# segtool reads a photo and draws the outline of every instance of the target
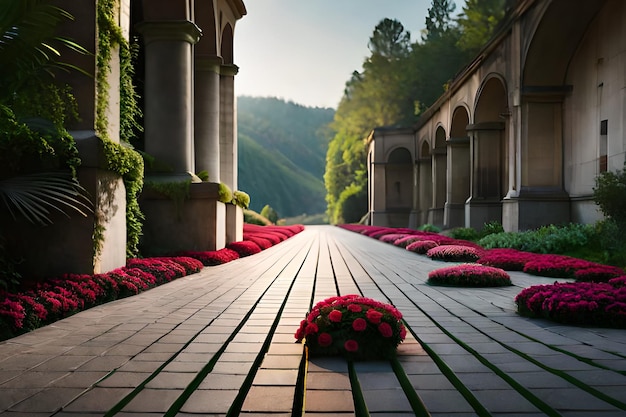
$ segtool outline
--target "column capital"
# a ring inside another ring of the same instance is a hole
[[[234,76],[238,73],[239,67],[233,64],[222,64],[220,68],[220,73],[221,75],[230,76]]]
[[[193,22],[185,20],[167,20],[163,21],[146,21],[138,23],[136,28],[140,33],[144,35],[146,44],[157,41],[180,41],[187,42],[193,45],[198,42],[202,34],[201,29]]]
[[[195,69],[198,71],[210,71],[219,74],[221,70],[223,60],[222,57],[215,55],[195,55]]]

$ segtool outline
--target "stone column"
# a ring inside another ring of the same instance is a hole
[[[419,178],[418,190],[419,196],[419,212],[418,227],[428,222],[428,213],[432,203],[432,191],[433,187],[432,180],[432,160],[430,156],[426,157],[420,158],[418,162]]]
[[[238,71],[238,66],[230,64],[221,66],[220,73],[220,171],[221,181],[230,187],[233,191],[237,190],[238,185],[237,172],[237,163],[238,159],[237,148],[237,131],[236,127],[237,119],[236,106],[234,88],[234,77]],[[231,204],[226,204],[226,242],[238,241],[243,239],[243,213],[241,208]]]
[[[462,138],[450,138],[447,142],[448,149],[447,156],[447,184],[446,201],[444,211],[444,224],[445,228],[463,227],[465,218],[464,214],[465,208],[465,203],[470,194],[470,162],[469,139],[467,136]]]
[[[428,217],[428,223],[438,226],[442,226],[444,221],[444,209],[446,198],[446,178],[447,162],[446,147],[441,148],[437,147],[433,150],[432,159],[432,170],[433,186],[432,205],[429,210]]]
[[[220,183],[220,171],[220,66],[223,60],[218,56],[196,56],[195,63],[195,84],[194,132],[195,166],[197,172],[205,170],[208,172],[209,182]]]
[[[139,23],[137,30],[144,35],[145,51],[145,151],[156,159],[158,165],[163,166],[175,176],[188,176],[187,172],[194,172],[193,141],[192,47],[199,39],[201,31],[193,22],[182,20],[175,21],[152,21]]]

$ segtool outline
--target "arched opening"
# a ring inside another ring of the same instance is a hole
[[[446,191],[447,155],[446,134],[445,130],[442,126],[438,126],[435,132],[435,146],[433,150],[432,160],[433,176],[433,193],[432,200],[433,204],[429,212],[429,218],[428,222],[435,225],[443,226],[444,220],[444,209],[446,198]]]
[[[412,158],[409,150],[403,147],[400,147],[393,150],[388,156],[385,173],[386,205],[388,211],[410,211],[412,202],[413,168]]]
[[[507,147],[505,141],[507,124],[505,122],[509,114],[506,89],[503,79],[499,75],[491,74],[484,82],[478,92],[474,115],[474,123],[467,127],[470,137],[471,182],[470,193],[466,208],[466,226],[481,229],[485,223],[493,221],[502,222],[502,199],[506,193],[507,164],[505,162]]]
[[[446,202],[444,212],[444,226],[447,228],[460,227],[464,226],[465,220],[465,203],[470,195],[470,143],[467,130],[469,123],[469,115],[467,109],[462,106],[458,106],[453,112],[451,124],[450,137],[447,142],[448,151],[447,154],[447,187]]]

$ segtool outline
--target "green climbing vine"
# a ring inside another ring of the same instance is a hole
[[[116,12],[120,8],[119,0],[97,0],[97,17],[98,35],[96,85],[97,83],[96,116],[96,131],[101,139],[106,160],[106,168],[122,177],[126,190],[126,201],[127,257],[137,256],[139,240],[142,230],[143,215],[140,209],[137,198],[143,187],[144,167],[143,158],[127,144],[141,127],[138,121],[142,114],[138,102],[138,98],[133,83],[134,68],[132,62],[136,47],[129,45],[116,21]],[[108,78],[112,53],[116,46],[119,48],[120,68],[120,139],[123,143],[119,144],[112,141],[107,134],[109,99],[109,87]],[[99,222],[94,229],[94,250],[97,257],[101,248],[103,236],[103,226]]]

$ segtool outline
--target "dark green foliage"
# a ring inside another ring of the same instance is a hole
[[[473,54],[478,52],[489,40],[496,30],[506,11],[508,0],[467,0],[463,8],[463,12],[457,20],[460,29],[462,34],[458,42],[460,48]]]
[[[626,161],[624,161],[624,170],[611,171],[605,172],[597,176],[593,190],[594,192],[593,197],[595,202],[606,217],[613,220],[622,232],[626,232]]]
[[[483,227],[480,232],[480,237],[484,237],[492,234],[505,232],[504,231],[504,229],[501,223],[496,221],[492,221],[484,224]]]
[[[418,229],[418,230],[428,232],[438,233],[442,230],[438,227],[434,225],[430,224],[422,224]]]
[[[261,211],[260,215],[264,217],[270,221],[271,223],[276,224],[279,219],[279,216],[277,212],[271,206],[267,205],[265,205]]]
[[[367,212],[367,194],[364,188],[358,186],[353,184],[345,189],[340,196],[337,207],[341,214],[334,217],[339,220],[338,223],[355,223],[361,220],[361,219]]]
[[[564,226],[557,226],[553,225],[545,226],[535,230],[520,232],[505,232],[489,234],[478,241],[478,244],[487,249],[496,248],[512,248],[524,251],[537,253],[564,254],[568,251],[588,245],[594,234],[594,226],[581,224],[572,223]]]
[[[450,236],[455,239],[459,239],[463,240],[474,241],[478,240],[480,236],[478,232],[474,228],[468,227],[469,228],[463,227],[458,228],[450,230]]]
[[[271,225],[271,222],[266,218],[262,216],[258,213],[252,210],[246,209],[245,209],[243,215],[244,213],[244,221],[245,223],[254,224],[258,225],[263,226]]]

